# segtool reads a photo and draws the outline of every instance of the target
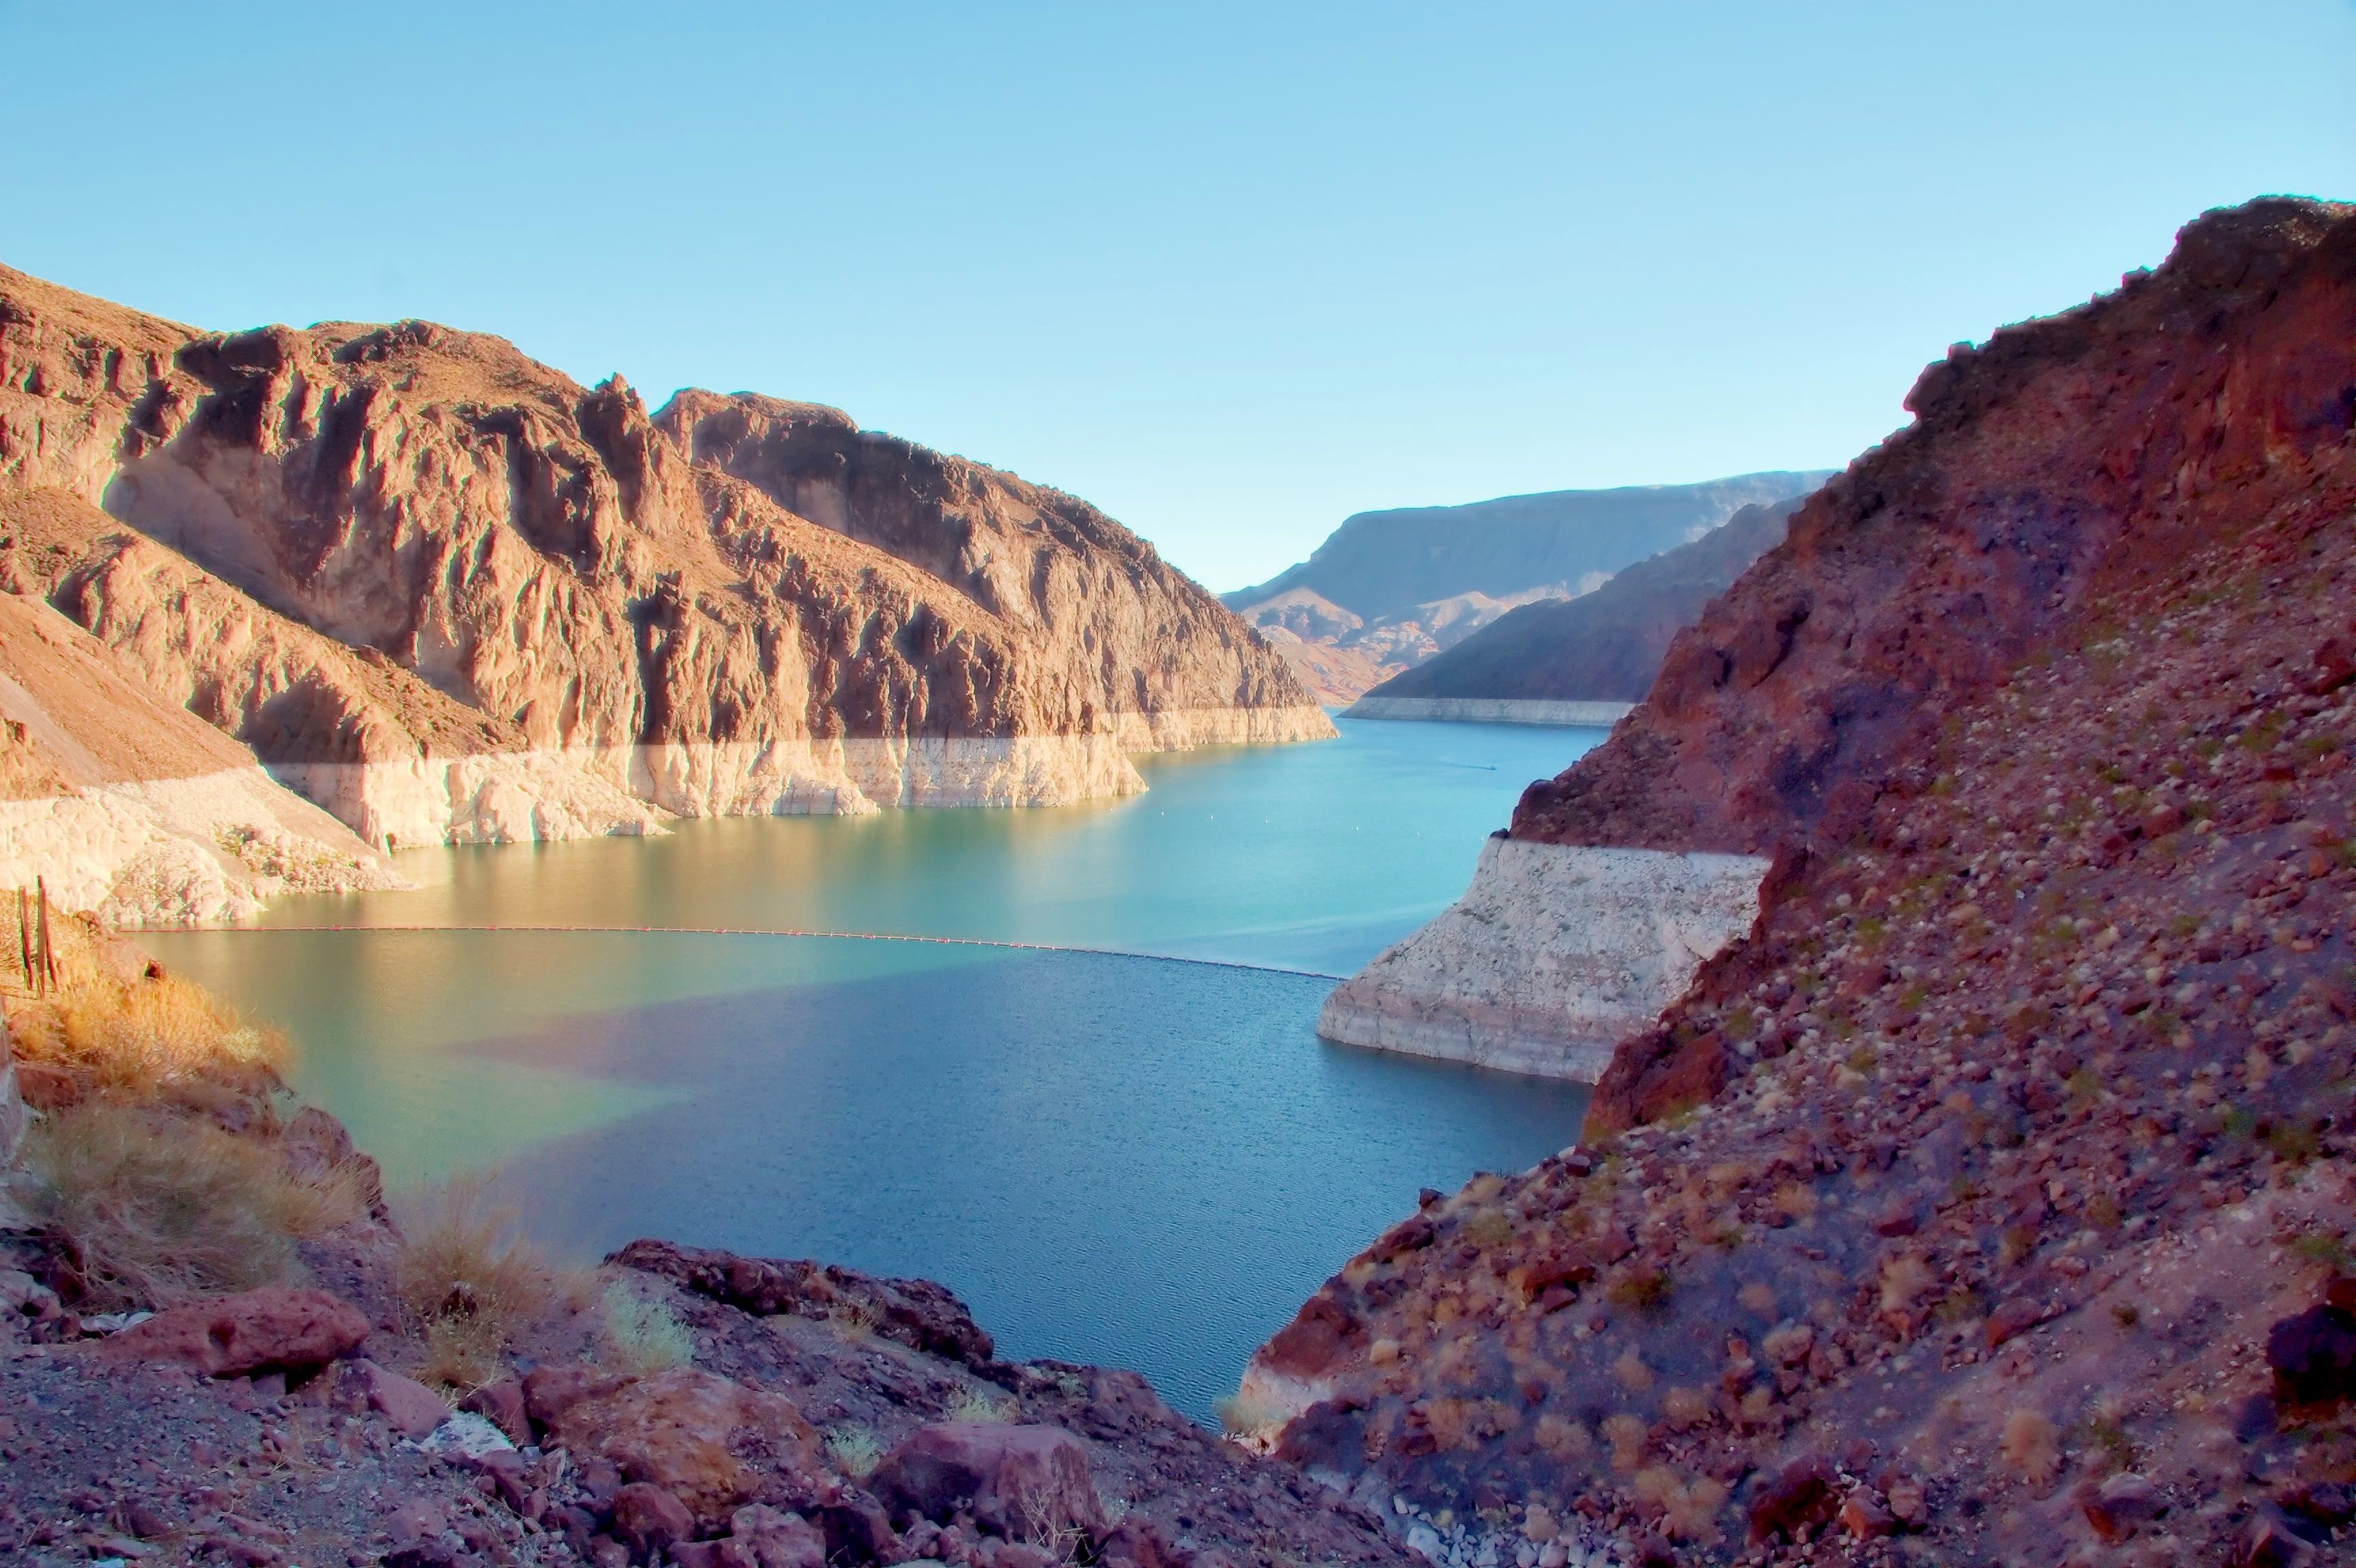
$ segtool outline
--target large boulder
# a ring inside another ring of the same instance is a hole
[[[889,1452],[868,1480],[868,1487],[896,1516],[913,1516],[945,1524],[962,1509],[985,1530],[1008,1539],[1044,1545],[1066,1542],[1076,1530],[1094,1540],[1105,1534],[1105,1520],[1090,1477],[1087,1448],[1071,1433],[1048,1425],[953,1422],[923,1427]]]
[[[571,1402],[555,1416],[549,1440],[582,1457],[601,1456],[617,1466],[626,1481],[660,1487],[685,1503],[703,1529],[715,1529],[741,1506],[801,1488],[821,1470],[819,1436],[789,1398],[745,1387],[693,1368],[680,1368],[639,1379]]]
[[[304,1378],[358,1349],[369,1334],[369,1319],[348,1303],[317,1289],[269,1287],[173,1307],[104,1341],[96,1353],[106,1359],[167,1363],[217,1378],[281,1373]]]
[[[2276,1322],[2268,1331],[2267,1359],[2275,1377],[2277,1397],[2286,1402],[2299,1405],[2324,1404],[2356,1396],[2356,1315],[2329,1302]]]

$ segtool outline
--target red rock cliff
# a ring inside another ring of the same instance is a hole
[[[2040,646],[2083,634],[2085,608],[2108,590],[2166,572],[2189,548],[2241,534],[2289,504],[2321,510],[2342,504],[2356,477],[2346,441],[2356,403],[2356,208],[2268,199],[2207,215],[2184,229],[2169,261],[2083,307],[2002,330],[1978,349],[1959,345],[1924,372],[1905,402],[1917,419],[1829,483],[1795,515],[1789,535],[1676,641],[1646,702],[1600,747],[1558,779],[1531,786],[1513,815],[1512,836],[1548,843],[1762,853],[1858,821],[1946,709],[1986,690]]]

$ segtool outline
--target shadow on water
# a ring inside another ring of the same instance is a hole
[[[1524,1166],[1572,1140],[1587,1098],[1582,1087],[1497,1077],[1326,1045],[1313,1036],[1325,982],[1099,955],[1019,953],[922,972],[671,1002],[554,1026],[468,1047],[472,1057],[661,1088],[669,1101],[537,1145],[509,1165],[502,1181],[540,1235],[585,1254],[647,1234],[764,1255],[819,1256],[872,1272],[939,1278],[965,1295],[1007,1354],[1129,1365],[1145,1372],[1177,1407],[1206,1421],[1251,1351],[1364,1241],[1412,1209],[1419,1186],[1458,1184],[1478,1166]]]

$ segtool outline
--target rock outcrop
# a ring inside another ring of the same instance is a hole
[[[1526,604],[1483,627],[1464,640],[1369,691],[1357,716],[1379,716],[1386,703],[1419,700],[1636,703],[1648,693],[1676,635],[1691,624],[1765,552],[1781,542],[1802,497],[1765,505],[1748,505],[1702,537],[1628,566],[1592,592],[1569,599]]]
[[[166,695],[245,741],[273,775],[379,846],[657,831],[666,816],[1066,801],[1141,789],[1131,751],[1323,737],[1332,727],[1269,645],[1128,532],[1076,499],[857,427],[839,412],[752,396],[682,392],[655,416],[619,378],[585,389],[495,338],[414,322],[204,334],[0,270],[0,502],[8,508],[7,587],[62,610]]]
[[[178,924],[251,916],[273,895],[288,890],[326,891],[399,886],[400,880],[382,855],[327,813],[274,783],[248,748],[155,693],[140,671],[38,598],[0,593],[0,886],[29,886],[38,878],[62,908],[98,911],[122,925]]]
[[[1332,992],[1321,1010],[1317,1032],[1327,1039],[1506,1070],[1594,1081],[1607,1069],[1619,1041],[1647,1028],[1724,944],[1728,931],[1746,931],[1756,918],[1762,862],[1750,856],[1671,854],[1643,849],[1588,850],[1510,839],[1497,834],[1485,843],[1471,888],[1456,905]]]
[[[1461,506],[1403,509],[1353,515],[1304,562],[1266,583],[1221,596],[1262,630],[1330,702],[1349,703],[1377,683],[1463,641],[1521,606],[1574,597],[1594,589],[1625,566],[1705,534],[1747,505],[1770,505],[1810,491],[1827,476],[1822,473],[1762,473],[1697,484],[1515,496]]]
[[[1757,865],[1855,831],[1953,711],[1979,698],[2040,650],[2080,640],[2109,598],[2165,576],[2190,552],[2289,514],[2329,511],[2346,494],[2345,441],[2356,374],[2356,300],[2344,257],[2356,235],[2340,208],[2277,199],[2212,214],[2186,228],[2167,264],[2064,315],[2002,330],[1978,349],[1961,344],[1926,371],[1906,401],[1918,418],[1811,497],[1793,517],[1789,534],[1675,641],[1645,701],[1597,748],[1558,779],[1531,785],[1514,813],[1512,839],[1587,851],[1750,855]],[[1419,933],[1349,986],[1396,1015],[1438,1001],[1416,977]],[[1634,919],[1669,922],[1712,954],[1747,928],[1673,897]],[[1558,993],[1568,1061],[1586,1058],[1577,985]]]
[[[2012,329],[1916,390],[1922,424],[1861,462],[1710,615],[1597,764],[1531,790],[1510,841],[1590,854],[1776,851],[1754,921],[1608,1069],[1580,1147],[1425,1203],[1340,1272],[1256,1358],[1243,1389],[1275,1450],[1420,1520],[1478,1509],[1501,1555],[1580,1515],[1660,1561],[2302,1561],[2351,1519],[2341,1367],[2356,1161],[2344,1090],[2356,1073],[2356,208],[2268,200],[2195,221],[2166,265],[2062,319]],[[1870,488],[1901,517],[1843,510]],[[1651,800],[1632,780],[1644,754],[1663,769]]]

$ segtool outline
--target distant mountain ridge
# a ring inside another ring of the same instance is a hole
[[[1509,611],[1538,600],[1569,599],[1593,589],[1624,567],[1700,537],[1748,505],[1765,506],[1810,493],[1830,477],[1829,471],[1765,471],[1689,484],[1542,492],[1459,505],[1392,509],[1351,515],[1309,558],[1264,583],[1219,596],[1291,658],[1296,673],[1329,701],[1352,701],[1374,682],[1351,689],[1336,682],[1336,669],[1380,679],[1397,675],[1466,639]],[[1316,644],[1359,660],[1313,659],[1297,650]]]
[[[1796,496],[1768,505],[1748,505],[1702,537],[1627,567],[1592,592],[1568,600],[1547,599],[1514,608],[1452,648],[1370,690],[1368,698],[1497,699],[1515,701],[1633,703],[1644,700],[1677,632],[1691,623],[1757,559],[1783,540],[1790,518],[1805,498]]]

